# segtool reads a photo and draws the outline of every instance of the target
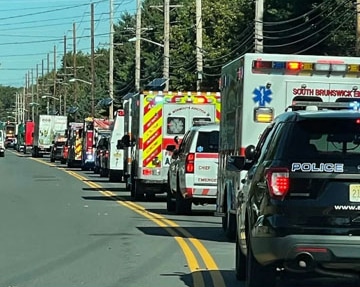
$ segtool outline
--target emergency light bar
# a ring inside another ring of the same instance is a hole
[[[274,72],[286,72],[290,73],[299,72],[328,72],[343,73],[347,72],[352,73],[356,73],[360,72],[360,64],[347,64],[337,61],[328,61],[326,62],[320,61],[312,63],[312,62],[285,61],[272,61],[254,60],[252,64],[252,68],[253,72],[261,73],[262,71],[267,73],[270,70]]]
[[[326,102],[306,101],[293,101],[291,105],[285,109],[285,111],[289,111],[289,109],[293,110],[304,110],[307,108],[313,107],[317,107],[318,110],[328,109],[337,110],[345,109],[349,110],[351,109],[355,109],[354,104],[354,102],[358,103],[357,101],[351,102]],[[359,105],[360,104],[356,105],[359,106]]]

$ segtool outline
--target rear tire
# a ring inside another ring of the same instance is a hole
[[[246,287],[264,287],[262,286],[271,287],[276,287],[276,269],[272,266],[264,266],[258,263],[256,259],[253,254],[252,249],[250,242],[250,236],[251,235],[247,234],[247,255],[246,260],[247,258],[246,271]]]
[[[240,247],[240,243],[237,235],[236,237],[236,242],[235,246],[236,250],[235,261],[235,271],[237,280],[242,281],[244,281],[246,278],[247,271],[246,266],[246,257],[242,252]]]
[[[131,194],[134,200],[140,200],[144,199],[144,193],[145,195],[143,188],[143,184],[138,180],[134,179],[132,184],[132,188]]]
[[[117,177],[115,172],[111,170],[109,170],[108,173],[109,178],[109,182],[121,182],[121,180]]]
[[[189,199],[185,199],[181,194],[178,187],[176,194],[175,211],[177,215],[187,215],[191,213],[192,201]]]
[[[234,241],[234,240],[236,236],[236,218],[234,214],[232,214],[228,211],[227,211],[225,216],[221,219],[224,221],[223,225],[225,228],[224,227],[225,234],[229,241]]]

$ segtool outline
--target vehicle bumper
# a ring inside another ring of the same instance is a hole
[[[253,253],[258,262],[265,265],[277,262],[282,262],[287,263],[295,269],[298,267],[293,265],[301,254],[306,254],[313,258],[315,264],[319,264],[323,267],[334,268],[350,267],[350,269],[355,266],[360,269],[360,236],[330,235],[289,235],[282,237],[264,237],[264,235],[257,237],[253,234],[251,242]]]
[[[217,186],[194,186],[192,187],[186,187],[185,190],[185,197],[190,198],[201,198],[216,199],[217,195]]]

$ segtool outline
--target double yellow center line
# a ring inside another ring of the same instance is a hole
[[[205,285],[204,277],[202,273],[207,272],[210,274],[214,287],[226,287],[225,283],[220,271],[213,258],[203,244],[185,229],[181,227],[175,222],[155,213],[148,211],[142,206],[131,201],[128,201],[123,198],[93,182],[73,171],[65,171],[74,177],[82,181],[89,186],[97,190],[103,195],[111,198],[120,205],[124,206],[154,222],[154,223],[163,228],[174,238],[182,250],[187,261],[188,266],[192,274],[194,287],[204,287],[210,285]],[[193,250],[197,251],[201,258],[204,268],[201,267]]]
[[[193,279],[193,287],[210,287],[204,279],[204,274],[209,273],[213,287],[226,287],[223,277],[218,267],[213,258],[203,244],[190,233],[175,222],[155,213],[147,211],[145,207],[125,199],[95,183],[83,176],[73,171],[62,169],[67,173],[83,182],[90,187],[95,189],[100,193],[110,198],[122,206],[126,207],[142,216],[147,218],[159,226],[165,229],[176,241],[180,247],[185,257]],[[55,167],[56,165],[38,159],[34,159],[35,161]],[[201,265],[197,258],[196,253],[201,257]]]

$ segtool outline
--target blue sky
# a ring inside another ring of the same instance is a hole
[[[54,67],[54,47],[56,47],[56,66],[59,68],[64,51],[64,35],[67,39],[67,52],[72,51],[73,22],[76,27],[77,51],[90,52],[91,45],[90,41],[91,3],[94,3],[95,48],[104,47],[109,43],[109,36],[110,26],[109,22],[110,0],[14,0],[8,1],[0,0],[0,85],[6,86],[21,87],[25,85],[25,76],[32,73],[35,82],[37,66],[40,76],[43,62],[46,74],[47,69],[48,57],[50,70]],[[125,12],[135,14],[136,6],[136,0],[113,0],[114,8],[114,23],[118,22],[120,15]]]

